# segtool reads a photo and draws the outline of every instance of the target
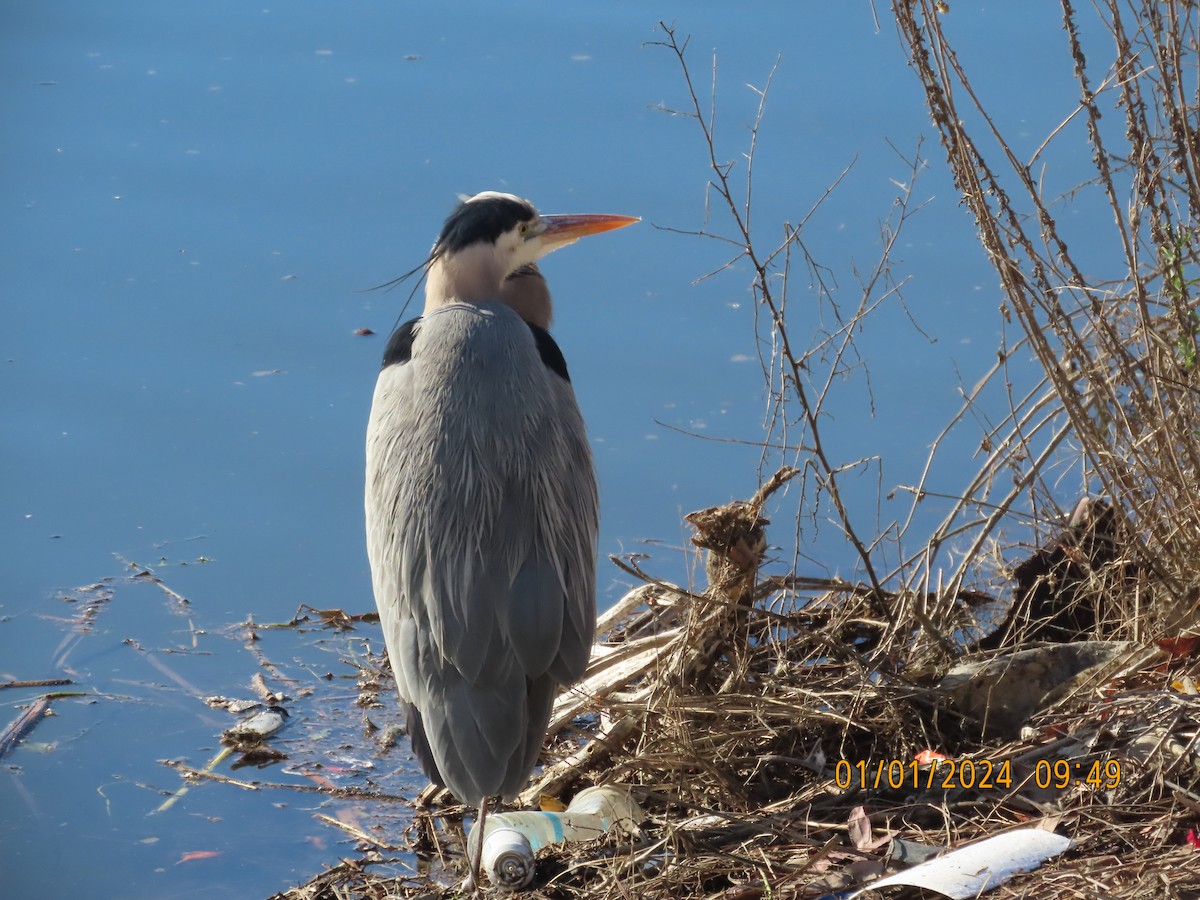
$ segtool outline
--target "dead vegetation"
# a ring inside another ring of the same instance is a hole
[[[1200,623],[1200,362],[1196,300],[1200,159],[1196,8],[1192,3],[1099,3],[1084,24],[1069,2],[1062,5],[1065,37],[1079,87],[1079,107],[1029,160],[1018,159],[978,95],[942,29],[940,4],[918,0],[893,10],[949,165],[1004,290],[1004,311],[1018,327],[949,428],[973,427],[982,392],[995,381],[1011,398],[1006,419],[986,424],[979,467],[940,526],[895,564],[884,563],[883,537],[857,525],[842,496],[841,483],[868,462],[834,460],[822,438],[822,405],[832,382],[857,365],[853,338],[873,309],[901,290],[889,266],[891,247],[911,211],[911,179],[884,226],[880,262],[859,278],[860,295],[837,328],[806,346],[789,331],[785,274],[805,266],[817,291],[833,299],[803,241],[803,223],[785,226],[781,243],[761,253],[749,228],[750,170],[741,195],[713,142],[714,111],[704,111],[687,65],[686,45],[665,25],[663,47],[679,59],[693,106],[681,111],[701,129],[712,167],[711,198],[731,229],[724,239],[753,270],[766,376],[774,401],[766,447],[785,448],[756,496],[689,516],[705,559],[707,587],[685,589],[622,563],[643,584],[605,616],[589,676],[557,703],[544,772],[522,799],[527,805],[595,783],[627,783],[648,814],[639,839],[548,848],[531,895],[550,898],[817,897],[861,885],[928,852],[1031,826],[1070,837],[1070,849],[1006,883],[987,886],[994,897],[1141,898],[1200,897]],[[835,520],[859,558],[856,582],[774,574],[766,563],[768,510],[785,488],[801,498],[807,515]],[[277,900],[454,896],[453,871],[435,870],[432,877],[386,877],[367,855],[278,896]],[[1057,213],[1087,192],[1101,198],[1114,219],[1108,270],[1092,274],[1075,257]],[[1072,138],[1087,141],[1095,168],[1069,195],[1047,199],[1036,166]],[[446,861],[459,851],[446,827],[463,811],[451,805],[420,814],[411,849]],[[1101,29],[1111,37],[1112,59],[1091,70],[1081,48],[1083,29]],[[1014,555],[1001,529],[1030,522],[1037,547]],[[1015,372],[1032,355],[1041,370],[1033,388],[1014,393]],[[767,92],[764,88],[743,169],[751,169]],[[890,554],[909,536],[903,523],[888,532]],[[924,482],[911,488],[914,509],[924,495]]]

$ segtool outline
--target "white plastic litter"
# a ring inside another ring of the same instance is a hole
[[[485,819],[481,865],[493,883],[509,889],[526,887],[534,877],[534,854],[544,846],[563,842],[592,840],[614,827],[625,833],[635,833],[644,813],[633,799],[627,786],[601,785],[581,790],[563,812],[510,812],[489,814]],[[467,843],[473,848],[478,836],[474,827]]]
[[[964,847],[877,881],[846,899],[852,900],[866,891],[893,886],[914,886],[936,891],[956,900],[969,900],[1006,882],[1015,875],[1038,868],[1048,859],[1061,853],[1072,845],[1070,839],[1046,830],[1027,828],[1001,834]]]

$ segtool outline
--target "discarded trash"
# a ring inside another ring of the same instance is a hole
[[[532,881],[535,869],[534,856],[539,849],[550,844],[594,839],[614,827],[625,833],[634,833],[644,814],[632,797],[628,785],[600,785],[581,790],[563,812],[523,811],[491,814],[486,817],[483,837],[482,866],[494,884],[512,890],[525,887]],[[472,849],[478,839],[477,828],[473,828],[467,843]]]
[[[283,707],[272,706],[260,712],[224,731],[221,737],[222,742],[241,750],[244,746],[260,744],[284,726],[289,715]]]
[[[892,886],[913,886],[933,890],[957,900],[976,897],[1003,884],[1018,874],[1036,869],[1046,860],[1063,852],[1071,846],[1071,839],[1037,828],[1026,828],[1001,834],[958,849],[894,875],[875,881],[862,890],[851,894],[847,900],[852,900],[869,890],[873,891]]]
[[[887,863],[907,867],[913,867],[944,851],[944,848],[914,841],[893,838],[890,844],[887,859]]]

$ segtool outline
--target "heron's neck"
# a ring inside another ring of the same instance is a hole
[[[481,243],[466,247],[456,253],[437,256],[427,271],[425,311],[430,312],[449,303],[476,303],[497,299],[504,276],[501,266],[491,245]]]
[[[507,278],[492,248],[484,243],[468,247],[453,254],[436,258],[427,271],[425,314],[452,303],[470,303],[503,302],[512,308],[527,321],[547,329],[552,319],[551,298],[545,281],[535,264],[524,266]]]

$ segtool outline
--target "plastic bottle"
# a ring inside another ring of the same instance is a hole
[[[563,842],[592,840],[614,827],[625,833],[634,833],[644,814],[632,797],[628,785],[600,785],[581,790],[563,812],[522,811],[489,814],[485,819],[483,839],[482,866],[493,883],[509,889],[518,889],[530,884],[534,875],[534,854],[544,846]],[[478,839],[477,828],[473,826],[468,842],[472,849]]]

